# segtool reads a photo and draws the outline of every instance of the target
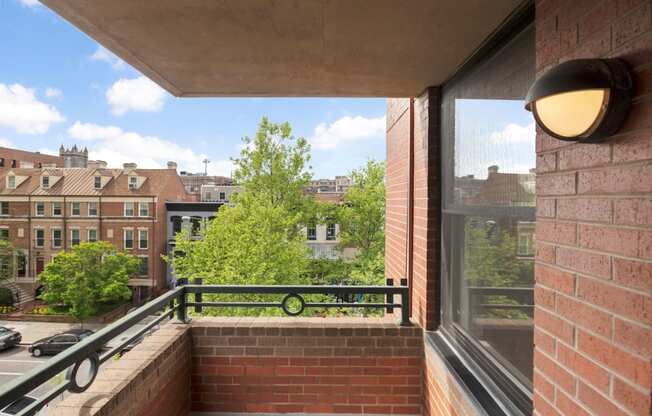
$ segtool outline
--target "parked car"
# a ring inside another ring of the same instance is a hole
[[[8,349],[17,345],[21,342],[22,336],[19,332],[9,328],[0,326],[0,350]]]
[[[36,398],[29,396],[23,396],[6,407],[0,411],[0,416],[4,416],[15,415],[17,414],[37,400]],[[33,415],[35,413],[30,412],[30,415]]]
[[[56,354],[74,345],[89,336],[93,334],[93,331],[86,329],[70,329],[70,330],[39,340],[32,344],[27,350],[35,357],[39,357],[43,355]]]

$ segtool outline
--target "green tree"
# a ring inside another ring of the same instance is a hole
[[[244,192],[252,194],[255,198],[262,197],[268,198],[273,206],[282,206],[293,214],[299,214],[302,219],[312,210],[312,199],[304,193],[311,180],[308,163],[310,159],[310,146],[304,138],[292,136],[289,123],[271,123],[267,118],[263,117],[253,138],[244,137],[240,157],[233,159],[236,169],[234,173],[234,180],[243,187]]]
[[[345,194],[343,203],[340,208],[338,217],[340,225],[340,249],[354,246],[358,251],[351,273],[351,277],[356,283],[365,284],[384,284],[384,235],[385,213],[385,187],[384,183],[385,171],[384,163],[371,160],[362,168],[351,173],[352,185]]]
[[[41,298],[50,305],[60,307],[81,322],[101,311],[103,307],[126,301],[131,298],[131,291],[128,286],[128,279],[139,271],[140,261],[137,257],[118,251],[109,242],[86,242],[76,246],[69,251],[59,253],[45,268],[40,276],[45,288]]]

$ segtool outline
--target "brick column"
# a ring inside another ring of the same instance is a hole
[[[439,300],[438,296],[440,255],[440,211],[439,100],[439,88],[429,88],[414,100],[402,99],[389,99],[387,109],[387,161],[386,275],[396,280],[406,278],[412,282],[411,305],[413,320],[427,330],[436,329],[439,323]],[[413,155],[409,154],[412,140]],[[414,174],[410,182],[410,168]],[[410,196],[413,208],[409,209]],[[412,193],[408,191],[412,183]]]
[[[636,73],[637,91],[633,107],[624,127],[619,134],[604,144],[571,144],[553,139],[538,131],[537,136],[537,238],[535,304],[534,408],[537,415],[649,415],[652,380],[652,295],[652,29],[651,1],[632,0],[574,1],[543,0],[537,2],[537,70],[539,74],[556,63],[575,58],[620,57],[629,63]]]

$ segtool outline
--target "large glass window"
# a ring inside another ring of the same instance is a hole
[[[533,342],[533,240],[535,212],[535,126],[531,115],[524,110],[524,97],[535,76],[535,44],[533,28],[529,27],[503,46],[447,84],[442,91],[443,229],[442,264],[444,278],[444,326],[481,366],[493,373],[504,374],[510,389],[528,395],[531,390]]]

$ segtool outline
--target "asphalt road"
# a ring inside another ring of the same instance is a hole
[[[69,324],[38,322],[26,322],[4,321],[0,321],[0,326],[4,326],[19,331],[22,336],[22,341],[21,345],[0,352],[0,386],[15,378],[48,361],[52,357],[32,357],[27,349],[30,344],[40,339],[60,333],[71,328],[80,327],[76,324]],[[132,334],[138,331],[147,322],[152,318],[147,318],[141,322],[108,343],[108,347],[125,340]],[[29,394],[38,397],[51,389],[53,385],[45,385]],[[85,324],[84,327],[92,330],[96,330],[104,325],[98,324]],[[53,379],[52,383],[58,382]]]

